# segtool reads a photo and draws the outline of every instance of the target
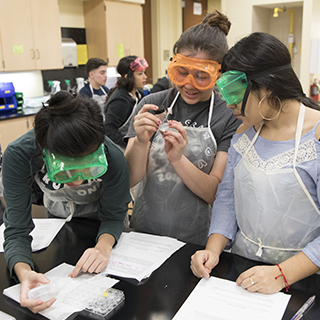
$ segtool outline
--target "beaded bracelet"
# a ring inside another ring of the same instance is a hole
[[[287,293],[289,289],[289,285],[283,272],[279,264],[276,264],[278,267],[281,273],[281,274],[274,278],[276,279],[280,277],[281,276],[283,277],[285,285],[286,291]]]

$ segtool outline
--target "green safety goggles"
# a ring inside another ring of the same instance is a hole
[[[246,89],[248,85],[248,82],[246,74],[244,72],[231,70],[226,72],[222,73],[219,79],[216,84],[221,94],[223,99],[230,105],[239,103],[243,100]]]
[[[233,70],[227,71],[221,74],[219,79],[216,84],[221,94],[223,99],[230,105],[234,104],[238,104],[242,101],[241,112],[242,116],[246,116],[244,112],[246,103],[252,86],[252,80],[281,71],[287,69],[291,68],[291,64],[287,64],[282,66],[276,67],[269,70],[266,70],[254,75],[248,76],[244,72],[240,71]]]
[[[106,172],[108,168],[108,164],[105,153],[105,149],[104,144],[101,144],[97,150],[90,154],[86,156],[80,157],[69,157],[53,153],[46,149],[43,149],[43,159],[45,162],[47,170],[47,174],[50,180],[56,183],[67,183],[76,180],[89,180],[97,178],[101,176]]]

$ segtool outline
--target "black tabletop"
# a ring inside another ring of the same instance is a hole
[[[169,258],[161,267],[154,271],[149,278],[139,283],[134,280],[122,279],[114,287],[121,290],[125,293],[125,304],[108,319],[115,320],[153,320],[157,319],[166,320],[172,319],[175,314],[200,280],[192,274],[189,266],[191,254],[202,247],[192,244],[186,244]],[[74,265],[86,248],[94,246],[95,238],[99,225],[98,221],[87,219],[72,219],[72,221],[65,224],[48,248],[32,255],[38,272],[44,273],[64,262]],[[311,295],[317,294],[317,298],[315,304],[306,314],[303,319],[308,320],[320,319],[320,278],[317,274],[310,277],[291,286],[289,292],[292,296],[282,320],[290,320],[293,315]],[[235,281],[239,274],[257,263],[229,253],[224,252],[217,267],[211,272],[213,276]],[[46,319],[40,315],[36,315],[1,293],[0,300],[0,309],[19,320]],[[0,291],[16,283],[10,278],[6,267],[3,253],[0,253]],[[82,314],[72,315],[69,319],[81,320],[90,318]]]

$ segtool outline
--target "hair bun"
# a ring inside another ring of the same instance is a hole
[[[227,36],[229,32],[231,26],[231,22],[229,20],[226,15],[223,14],[216,10],[211,11],[213,12],[208,13],[205,17],[202,22],[202,24],[207,25],[214,27],[219,27],[224,33]]]

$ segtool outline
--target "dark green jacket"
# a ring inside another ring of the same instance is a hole
[[[14,276],[13,267],[18,262],[24,262],[29,264],[33,270],[34,266],[31,255],[31,244],[32,238],[30,234],[34,227],[32,220],[31,209],[31,186],[34,180],[34,175],[43,167],[43,162],[37,151],[34,130],[31,130],[7,146],[3,156],[3,168],[2,168],[4,191],[4,196],[6,204],[6,209],[4,215],[5,230],[4,235],[5,239],[4,246],[5,257],[11,276]],[[131,200],[129,182],[129,175],[128,164],[122,153],[114,143],[110,139],[106,137],[104,142],[106,147],[106,154],[108,162],[108,171],[101,177],[103,192],[97,208],[98,214],[101,224],[97,235],[97,239],[101,234],[106,233],[113,235],[117,242],[124,228],[123,222],[124,218],[127,213],[128,204]]]

